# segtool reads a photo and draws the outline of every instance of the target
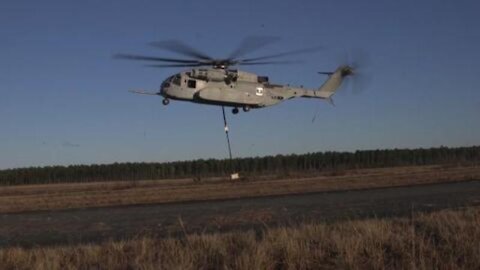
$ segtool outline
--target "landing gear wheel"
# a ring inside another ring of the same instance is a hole
[[[166,98],[162,100],[162,104],[166,106],[167,105],[169,104],[169,99]]]
[[[239,110],[238,108],[234,108],[233,110],[232,108],[232,113],[234,114],[238,114]]]
[[[251,107],[250,109],[250,106],[247,105],[243,107],[243,111],[246,112],[250,111]]]

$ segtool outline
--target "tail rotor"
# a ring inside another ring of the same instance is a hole
[[[345,81],[345,88],[349,88],[352,93],[356,94],[360,94],[367,90],[373,80],[371,69],[371,59],[369,54],[365,51],[361,49],[352,49],[351,52],[346,52],[344,57],[345,57],[344,63],[351,68],[351,72],[352,76]]]

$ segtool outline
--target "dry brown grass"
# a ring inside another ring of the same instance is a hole
[[[204,180],[199,184],[190,179],[166,180],[149,180],[133,182],[120,181],[116,182],[81,183],[0,187],[0,213],[7,213],[27,211],[90,207],[142,204],[174,202],[198,200],[226,199],[233,198],[288,194],[310,192],[397,186],[480,179],[480,165],[473,165],[469,166],[427,166],[350,170],[344,170],[341,174],[329,175],[321,175],[299,178],[282,178],[272,177],[240,182],[233,182],[216,178]]]
[[[0,264],[3,269],[199,269],[437,269],[480,269],[480,208],[470,208],[457,211],[445,211],[429,214],[421,214],[408,218],[400,218],[381,220],[375,219],[359,221],[350,221],[331,224],[307,224],[294,228],[286,228],[267,229],[261,233],[247,232],[216,234],[187,235],[182,239],[156,239],[144,237],[126,241],[112,242],[95,245],[61,246],[57,247],[13,248],[0,249]]]

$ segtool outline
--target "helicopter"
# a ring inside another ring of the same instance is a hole
[[[116,54],[115,58],[144,61],[156,63],[147,66],[162,68],[186,67],[193,68],[170,76],[163,81],[158,92],[148,92],[136,90],[129,91],[137,94],[156,95],[163,97],[162,105],[168,105],[170,100],[174,100],[227,107],[232,107],[232,114],[238,114],[240,108],[245,112],[255,109],[276,105],[284,101],[296,98],[314,98],[327,100],[333,104],[332,97],[346,77],[353,75],[356,70],[350,65],[341,65],[332,72],[317,72],[329,76],[318,89],[307,89],[302,86],[298,87],[271,83],[268,77],[232,68],[238,66],[264,65],[275,64],[288,64],[292,61],[272,61],[271,59],[290,55],[307,53],[319,50],[322,47],[316,47],[250,58],[240,58],[246,54],[264,46],[272,41],[263,39],[260,43],[258,38],[245,39],[241,46],[235,50],[226,58],[214,58],[176,40],[150,43],[152,46],[171,51],[189,58],[171,58],[126,54]]]

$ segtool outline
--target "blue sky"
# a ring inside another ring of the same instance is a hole
[[[0,169],[30,166],[106,163],[132,161],[166,161],[202,158],[226,158],[227,154],[220,107],[174,102],[167,107],[161,106],[161,98],[132,95],[126,91],[132,89],[157,90],[164,78],[181,70],[145,68],[141,63],[111,59],[118,52],[165,56],[175,55],[147,46],[152,41],[179,39],[209,54],[220,57],[225,56],[246,36],[261,35],[282,37],[282,41],[256,52],[252,56],[320,45],[328,49],[306,56],[299,56],[294,59],[305,60],[301,64],[251,67],[246,70],[270,76],[272,82],[318,87],[324,79],[315,72],[334,69],[340,64],[344,50],[359,48],[369,52],[371,60],[368,69],[375,78],[366,90],[358,94],[343,88],[335,97],[335,108],[320,100],[295,99],[276,106],[235,115],[228,114],[234,156],[251,156],[337,150],[479,145],[480,141],[480,94],[478,83],[480,72],[480,22],[478,1],[249,1],[6,1],[0,7]],[[319,114],[313,124],[311,120],[317,110]]]

